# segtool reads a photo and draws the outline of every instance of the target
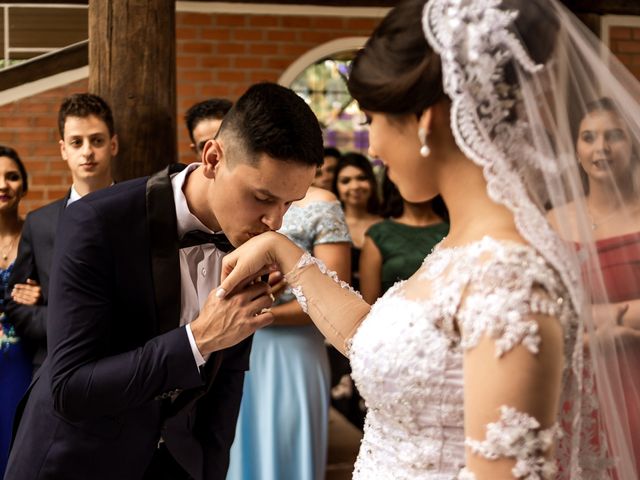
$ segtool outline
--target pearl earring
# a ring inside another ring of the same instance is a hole
[[[426,157],[430,154],[430,150],[427,144],[427,134],[426,130],[422,127],[421,126],[418,130],[418,135],[421,145],[421,147],[419,151],[422,157]]]

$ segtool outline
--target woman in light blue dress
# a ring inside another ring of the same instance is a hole
[[[324,338],[286,290],[272,309],[275,319],[273,326],[257,331],[254,336],[249,371],[245,378],[243,395],[227,480],[323,480],[325,475],[327,445],[330,372]],[[340,204],[330,192],[311,186],[304,199],[293,204],[284,217],[281,232],[303,248],[321,259],[345,281],[349,281],[351,241]]]

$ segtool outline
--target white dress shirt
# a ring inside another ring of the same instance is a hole
[[[198,349],[189,324],[198,316],[210,292],[219,286],[223,256],[227,253],[218,250],[213,244],[206,244],[180,249],[179,253],[180,263],[181,301],[180,325],[185,327],[197,367],[202,366],[206,361]],[[197,163],[192,163],[183,170],[171,176],[171,180],[176,211],[178,236],[182,238],[188,231],[197,230],[215,234],[190,212],[184,193],[182,189],[187,176],[201,164]]]

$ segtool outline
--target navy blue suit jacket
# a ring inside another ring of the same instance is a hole
[[[46,356],[46,321],[48,305],[51,266],[52,262],[56,232],[60,215],[64,210],[70,195],[28,213],[23,228],[17,255],[5,295],[5,309],[9,322],[13,324],[21,340],[25,342],[34,355],[33,362],[35,367],[39,368]],[[23,305],[13,301],[11,297],[11,290],[16,283],[26,283],[27,279],[33,279],[41,285],[41,298],[37,305]]]
[[[204,367],[197,369],[185,329],[179,326],[180,304],[180,281],[176,214],[168,170],[151,177],[124,182],[84,197],[64,210],[57,235],[51,280],[47,331],[49,355],[36,375],[17,416],[19,422],[4,480],[61,479],[123,480],[143,478],[161,435],[172,455],[194,479],[225,479],[242,392],[244,373],[248,368],[251,338],[232,348],[213,353]],[[172,403],[167,396],[178,393]]]

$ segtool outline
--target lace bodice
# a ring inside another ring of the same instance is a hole
[[[528,246],[486,239],[461,248],[435,250],[411,279],[397,284],[378,300],[353,337],[349,354],[356,383],[367,403],[368,411],[364,436],[354,474],[354,479],[473,479],[473,475],[465,470],[463,392],[463,352],[476,346],[481,337],[488,334],[494,341],[496,356],[501,357],[519,344],[535,355],[540,347],[537,325],[529,315],[539,313],[555,316],[562,325],[568,352],[573,350],[575,318],[559,278],[546,262]],[[554,461],[545,462],[538,452],[548,450],[556,435],[556,427],[541,431],[535,419],[506,407],[502,408],[499,421],[488,425],[486,438],[483,442],[467,439],[467,445],[481,456],[510,456],[518,459],[519,475],[513,478],[538,479],[541,472],[554,473]]]

